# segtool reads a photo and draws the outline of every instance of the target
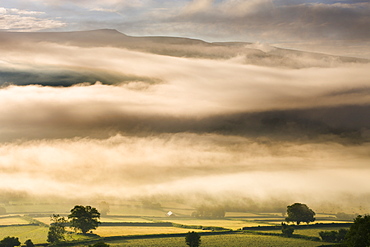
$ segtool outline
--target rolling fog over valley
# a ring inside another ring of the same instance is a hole
[[[238,42],[210,42],[194,39],[169,37],[129,36],[111,29],[80,32],[0,32],[0,189],[6,201],[13,201],[12,194],[34,199],[48,196],[73,199],[106,198],[121,200],[143,197],[160,198],[188,198],[188,204],[194,204],[209,197],[220,204],[228,206],[240,204],[248,210],[260,210],[267,201],[271,208],[284,206],[294,201],[304,201],[319,210],[356,212],[369,206],[370,185],[368,181],[370,153],[370,88],[369,79],[370,63],[367,59],[288,50],[265,44]]]

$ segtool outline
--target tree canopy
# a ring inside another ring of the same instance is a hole
[[[90,206],[87,206],[77,205],[71,210],[71,214],[67,217],[69,218],[71,223],[71,227],[76,231],[81,231],[85,235],[88,231],[96,229],[100,223],[99,218],[100,220],[100,214],[97,209]]]
[[[29,240],[26,240],[24,244],[25,244],[26,247],[34,247],[35,246],[31,239],[27,239]]]
[[[305,204],[299,203],[295,203],[287,207],[287,215],[289,216],[284,219],[288,222],[296,222],[298,226],[301,222],[304,222],[308,224],[311,222],[314,222],[315,220],[314,215],[315,217],[315,212],[311,209]]]
[[[201,239],[199,238],[201,238],[199,234],[193,231],[192,232],[188,232],[186,236],[185,237],[185,241],[188,246],[193,247],[198,247],[201,243]]]
[[[51,218],[52,223],[50,225],[47,238],[47,241],[51,243],[57,243],[64,240],[65,239],[64,235],[66,232],[65,228],[67,221],[64,217],[60,217],[58,214],[54,214]]]
[[[347,246],[356,247],[366,247],[370,246],[370,215],[365,215],[363,216],[359,215],[354,219],[354,223],[351,226],[345,238],[345,242]]]
[[[9,237],[6,237],[0,241],[0,247],[12,247],[21,245],[21,244],[18,238],[17,237],[13,237],[7,236]]]

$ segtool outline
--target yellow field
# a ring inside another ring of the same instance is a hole
[[[102,222],[153,222],[149,220],[148,220],[138,217],[111,217],[107,216],[105,217],[101,217],[100,220]]]
[[[243,227],[249,227],[256,226],[261,225],[259,226],[270,225],[268,224],[249,221],[228,220],[226,219],[205,219],[185,218],[187,219],[168,218],[167,221],[178,224],[186,225],[190,225],[203,226],[203,227],[208,226],[214,226],[226,228],[235,230],[239,229]]]
[[[29,224],[30,222],[26,220],[21,218],[22,217],[0,217],[0,225],[12,225],[25,224]]]
[[[171,227],[141,227],[121,226],[101,226],[96,229],[97,230],[92,231],[102,237],[116,236],[135,235],[161,234],[178,233],[186,233],[190,231],[203,231],[201,230],[197,230],[181,228]]]
[[[51,223],[50,218],[51,217],[35,217],[32,219],[34,219],[41,222],[49,225]]]

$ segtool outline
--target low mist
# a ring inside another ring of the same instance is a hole
[[[174,199],[187,198],[187,204],[194,205],[200,201],[214,200],[230,208],[243,206],[246,210],[276,208],[299,200],[326,211],[352,210],[370,206],[368,199],[370,188],[367,177],[369,173],[370,107],[369,63],[336,60],[329,64],[326,57],[297,54],[293,58],[305,66],[290,66],[292,59],[282,65],[280,57],[292,57],[282,51],[272,56],[276,49],[258,45],[249,45],[244,49],[256,49],[265,56],[263,63],[255,56],[235,54],[231,57],[219,56],[215,58],[176,55],[167,49],[167,53],[124,47],[93,46],[81,47],[76,44],[44,42],[35,45],[31,42],[5,46],[1,49],[0,68],[1,73],[0,104],[0,190],[10,201],[30,197],[56,196],[73,199],[94,197],[123,199],[148,197]]]

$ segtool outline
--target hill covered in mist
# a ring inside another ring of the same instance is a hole
[[[257,206],[271,200],[287,205],[299,200],[321,207],[354,208],[368,203],[364,198],[370,194],[370,188],[367,182],[370,134],[369,60],[282,49],[266,45],[240,42],[207,42],[195,39],[170,37],[130,37],[112,29],[80,32],[43,33],[0,32],[0,154],[0,189],[8,193],[38,195],[57,194],[74,198],[95,196],[119,198],[141,196],[183,196],[193,201],[210,196],[225,204],[231,197],[250,201]]]

